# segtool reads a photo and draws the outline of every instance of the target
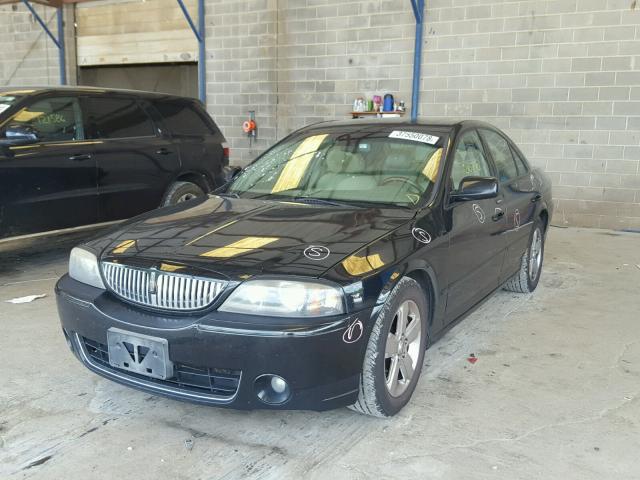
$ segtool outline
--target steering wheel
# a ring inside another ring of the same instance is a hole
[[[381,185],[384,185],[391,182],[399,182],[407,184],[415,190],[418,194],[422,194],[422,189],[414,182],[405,177],[397,176],[392,176],[394,177],[389,177],[384,179],[381,183]]]

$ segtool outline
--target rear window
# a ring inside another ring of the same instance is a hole
[[[110,139],[155,136],[154,125],[149,117],[134,99],[118,98],[98,98],[92,97],[88,101],[87,130],[90,138]]]
[[[215,133],[204,118],[202,113],[198,111],[195,106],[185,103],[170,101],[161,101],[154,104],[164,119],[165,124],[169,128],[170,132],[176,135],[208,135]]]

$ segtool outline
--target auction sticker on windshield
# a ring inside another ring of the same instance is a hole
[[[439,141],[439,137],[434,136],[427,134],[415,132],[405,131],[392,131],[388,138],[394,138],[407,140],[419,142],[434,145]]]

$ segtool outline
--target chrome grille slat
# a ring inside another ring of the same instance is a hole
[[[106,283],[110,290],[118,296],[133,303],[163,310],[189,311],[202,309],[212,304],[226,285],[226,281],[161,271],[128,266],[111,262],[102,262],[102,270]],[[153,276],[152,271],[155,275],[156,288],[154,294],[151,293],[150,284]]]

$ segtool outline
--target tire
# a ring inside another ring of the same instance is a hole
[[[428,338],[428,330],[429,312],[426,293],[414,279],[405,276],[396,285],[379,314],[370,335],[364,359],[357,402],[348,408],[367,415],[382,417],[390,417],[402,409],[409,401],[416,387],[421,371]],[[405,320],[406,330],[409,334],[401,347],[396,340],[399,313]],[[414,372],[405,379],[401,379],[409,364]],[[394,365],[398,365],[396,376],[392,374]],[[418,334],[417,340],[407,341]],[[394,344],[397,353],[393,356]],[[405,316],[400,312],[404,308]],[[389,340],[390,348],[386,348]],[[416,325],[411,331],[411,325]]]
[[[171,206],[196,198],[205,196],[205,193],[202,188],[191,182],[179,181],[173,183],[166,192],[162,202],[162,206]]]
[[[536,289],[541,275],[544,257],[545,230],[542,222],[538,219],[534,224],[530,237],[527,251],[523,254],[519,271],[504,284],[503,288],[506,290],[519,293],[531,293]]]

